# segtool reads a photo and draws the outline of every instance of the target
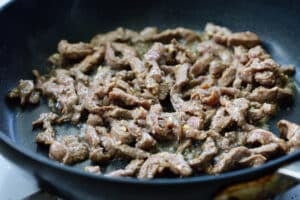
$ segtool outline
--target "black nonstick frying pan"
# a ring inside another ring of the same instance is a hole
[[[112,178],[88,174],[82,171],[82,166],[64,166],[47,158],[44,150],[37,147],[34,141],[35,135],[32,131],[31,123],[41,112],[47,110],[46,106],[20,108],[8,102],[5,97],[8,90],[14,86],[20,78],[32,78],[31,69],[36,68],[43,72],[47,71],[45,62],[48,56],[56,50],[56,45],[61,38],[65,38],[71,41],[87,40],[96,33],[108,31],[120,26],[128,27],[134,29],[140,29],[146,26],[157,26],[162,29],[182,26],[201,31],[206,22],[212,22],[229,27],[236,31],[250,30],[257,33],[262,38],[265,47],[271,54],[276,61],[282,64],[295,64],[297,71],[295,78],[296,86],[300,83],[300,2],[276,0],[272,1],[246,0],[227,1],[223,0],[193,1],[172,0],[166,1],[119,1],[115,0],[101,1],[86,1],[82,0],[58,1],[19,0],[12,2],[0,9],[0,103],[0,147],[1,153],[34,175],[38,179],[51,185],[61,196],[72,199],[209,199],[219,190],[226,185],[257,178],[273,172],[282,166],[300,158],[300,151],[269,161],[258,168],[250,168],[229,172],[216,176],[206,175],[186,178],[168,179],[141,180],[125,178]],[[289,110],[283,109],[269,124],[271,131],[278,132],[274,129],[276,120],[284,118],[300,124],[300,97],[299,88],[296,87],[295,102]],[[62,132],[69,131],[69,127],[64,127]]]

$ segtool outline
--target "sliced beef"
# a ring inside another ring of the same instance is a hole
[[[231,103],[230,101],[226,102],[225,108],[227,112],[235,122],[237,122],[238,125],[242,127],[246,122],[246,119],[248,111],[249,106],[249,102],[247,99],[243,98],[236,98],[238,99],[234,99]]]
[[[179,65],[176,70],[175,75],[175,80],[176,80],[175,84],[179,87],[181,87],[189,81],[188,75],[188,71],[190,66],[189,64],[181,64],[183,65]]]
[[[225,109],[225,108],[222,107],[218,109],[215,115],[212,119],[211,126],[210,128],[216,131],[216,132],[220,132],[229,126],[233,123],[233,121],[232,117],[228,115]]]
[[[27,103],[31,104],[35,104],[39,103],[40,98],[40,94],[35,88],[34,84],[32,80],[22,80],[22,78],[19,82],[18,86],[12,89],[8,94],[8,98],[15,99],[20,99],[20,104],[23,105],[27,104]]]
[[[145,150],[148,150],[154,147],[157,143],[155,139],[148,133],[146,132],[142,132],[142,133],[137,142],[135,146],[138,148]]]
[[[145,160],[134,159],[136,160],[132,160],[125,168],[126,169],[122,169],[114,171],[108,174],[107,175],[107,176],[118,177],[122,177],[135,176],[140,169],[144,161]]]
[[[83,108],[93,113],[100,109],[101,101],[100,101],[96,92],[93,88],[88,87],[83,84],[84,83],[78,82],[76,86],[79,102]]]
[[[78,65],[79,70],[85,73],[91,71],[93,68],[94,67],[102,62],[104,58],[105,52],[105,48],[102,46],[92,54],[85,57]]]
[[[285,144],[271,143],[254,148],[250,149],[251,153],[256,154],[260,154],[267,158],[268,159],[273,158],[277,156],[282,155],[286,152],[286,148]]]
[[[191,30],[185,28],[179,27],[175,29],[168,29],[161,32],[157,34],[152,36],[151,41],[169,42],[173,39],[184,39],[185,41],[190,42],[200,39],[199,34]]]
[[[66,114],[71,112],[74,110],[73,106],[77,104],[78,100],[75,87],[75,80],[71,77],[69,72],[66,70],[61,69],[57,69],[56,71],[55,69],[55,77],[51,77],[50,79],[43,83],[41,87],[43,94],[51,98],[54,98],[59,104],[60,109],[63,114]]]
[[[76,164],[87,159],[96,165],[85,167],[86,172],[101,174],[100,166],[109,166],[115,159],[130,163],[126,167],[109,173],[109,176],[148,178],[171,176],[189,176],[195,173],[217,174],[231,170],[247,167],[254,167],[262,164],[273,158],[286,154],[300,147],[300,125],[284,120],[278,122],[280,137],[267,130],[267,123],[270,117],[285,106],[290,106],[294,97],[293,81],[291,76],[296,72],[291,65],[280,65],[262,48],[260,38],[251,31],[233,32],[228,28],[208,23],[203,34],[182,27],[160,31],[153,27],[147,27],[139,32],[121,27],[109,32],[98,34],[88,43],[81,42],[71,43],[66,40],[59,41],[57,51],[48,58],[53,70],[43,75],[33,69],[34,80],[20,80],[19,85],[10,92],[7,97],[20,100],[20,104],[37,104],[41,95],[48,98],[48,105],[52,112],[42,113],[38,119],[32,123],[34,128],[41,128],[36,137],[36,143],[50,147],[49,158],[67,164]],[[56,133],[56,126],[70,122],[81,130],[79,135]]]
[[[253,92],[249,94],[248,99],[252,101],[256,101],[258,102],[265,103],[263,102],[287,103],[291,102],[294,96],[293,90],[290,88],[282,88],[276,87],[270,88],[258,87],[252,91]]]
[[[222,75],[218,81],[218,83],[220,86],[224,86],[226,87],[231,86],[231,85],[233,82],[236,76],[236,68],[234,67],[230,67],[226,69],[222,74]]]
[[[198,157],[188,161],[189,165],[193,167],[193,168],[197,168],[197,170],[201,170],[201,171],[205,170],[206,167],[210,165],[210,163],[214,157],[218,153],[218,149],[214,141],[211,137],[208,137],[202,146],[202,151],[200,155]]]
[[[87,144],[84,143],[79,141],[79,138],[73,135],[66,135],[68,136],[64,136],[57,141],[55,141],[50,145],[49,156],[52,159],[65,164],[73,164],[84,160],[87,159],[89,152]]]
[[[206,32],[208,36],[212,37],[217,43],[224,44],[230,46],[235,46],[242,45],[248,47],[252,47],[257,45],[260,44],[260,40],[258,36],[255,33],[247,31],[245,32],[239,32],[233,33],[228,29],[225,27],[218,26],[211,23],[208,23],[205,28],[205,32]]]
[[[108,32],[104,34],[98,34],[94,36],[91,40],[91,44],[95,46],[99,46],[107,43],[108,42],[122,42],[135,41],[139,39],[139,34],[136,32],[132,30],[120,27],[112,31]]]
[[[210,171],[211,173],[216,174],[230,170],[234,168],[238,167],[239,162],[244,158],[247,157],[249,157],[251,154],[250,150],[245,147],[244,147],[240,146],[242,147],[237,147],[232,149],[228,152],[227,153],[223,153],[218,157],[217,162]]]
[[[172,172],[174,174],[178,176],[188,176],[192,174],[192,170],[188,164],[179,153],[178,155],[165,152],[161,152],[161,153],[154,154],[149,157],[143,164],[138,174],[138,178],[142,179],[146,179],[153,178],[158,175],[162,173],[163,173],[164,170],[168,170]]]
[[[100,138],[96,130],[93,126],[89,125],[86,125],[84,132],[85,132],[84,136],[85,140],[90,147],[97,147],[100,143]]]
[[[117,150],[117,154],[119,154],[121,156],[128,157],[132,159],[144,159],[149,157],[150,155],[151,154],[143,150],[129,146],[125,144],[121,144],[123,145],[116,145],[115,148]]]
[[[215,25],[211,23],[207,23],[204,29],[208,36],[212,37],[214,41],[218,42],[216,43],[226,44],[228,39],[229,35],[233,34],[232,33],[228,28]]]
[[[96,126],[99,125],[103,125],[103,120],[101,116],[97,114],[91,114],[93,113],[89,114],[86,122],[88,125]]]
[[[167,140],[173,139],[177,137],[180,137],[181,133],[181,126],[179,116],[174,113],[166,113],[162,112],[162,109],[160,105],[155,105],[151,106],[149,114],[148,114],[146,119],[146,123],[153,136],[158,139]]]
[[[230,46],[236,46],[240,45],[248,47],[248,48],[253,47],[260,44],[260,40],[258,36],[255,33],[247,31],[245,32],[239,32],[230,34],[228,38],[227,44]]]
[[[244,167],[253,167],[258,166],[266,162],[267,158],[260,154],[254,154],[248,157],[243,158],[239,161],[239,165],[240,164]]]
[[[289,146],[292,150],[296,149],[300,147],[300,126],[294,123],[290,122],[286,120],[280,120],[277,124],[277,126],[280,132],[281,136],[282,137],[288,140],[288,144]]]
[[[44,131],[38,133],[36,137],[36,142],[40,144],[47,145],[48,145],[52,144],[55,139],[56,133],[53,127],[52,128],[52,124],[56,123],[57,118],[58,120],[58,115],[54,114],[56,113],[49,112],[51,113],[44,113],[40,114],[39,118],[36,120],[32,122],[33,127],[40,126],[41,124],[44,130]]]
[[[120,89],[116,88],[114,88],[109,94],[109,98],[112,102],[113,101],[117,103],[120,103],[127,106],[142,106],[147,109],[148,108],[150,107],[150,101],[148,100],[141,99],[133,95],[127,93]]]
[[[92,53],[93,53],[93,48],[90,44],[81,42],[77,43],[70,43],[66,40],[61,40],[58,45],[58,52],[63,56],[69,59],[81,59]]]
[[[90,151],[89,156],[90,160],[97,163],[106,163],[112,158],[114,154],[111,153],[113,152],[105,152],[103,148],[101,147],[95,147],[97,148],[92,148]]]
[[[258,144],[263,145],[273,143],[284,143],[284,141],[273,134],[272,132],[261,129],[255,129],[251,131],[250,131],[247,138],[247,143],[252,144]]]
[[[135,50],[131,47],[125,44],[121,43],[107,43],[106,47],[105,60],[109,66],[113,68],[114,69],[125,69],[129,67],[128,57],[136,56],[136,54]]]

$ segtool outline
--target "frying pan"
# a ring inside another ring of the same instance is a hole
[[[0,147],[1,153],[34,175],[38,180],[45,182],[57,191],[61,196],[71,199],[205,199],[212,198],[215,193],[227,185],[260,177],[273,172],[283,165],[290,163],[300,158],[300,151],[295,152],[270,161],[258,167],[245,169],[229,172],[216,176],[206,175],[184,178],[162,178],[151,180],[139,180],[131,178],[110,178],[101,175],[97,176],[83,172],[81,165],[75,166],[64,166],[47,158],[44,151],[34,143],[35,134],[32,130],[31,123],[40,113],[47,110],[46,106],[30,107],[23,108],[8,102],[5,97],[9,89],[15,86],[20,78],[28,79],[32,78],[31,69],[35,68],[43,72],[48,70],[45,62],[48,56],[56,50],[56,45],[60,39],[65,38],[71,41],[86,41],[98,32],[104,32],[122,26],[138,30],[146,26],[157,26],[162,29],[182,26],[198,30],[203,29],[206,22],[212,22],[229,27],[235,31],[251,30],[257,33],[264,42],[264,46],[277,62],[284,64],[290,63],[296,65],[295,85],[299,84],[300,78],[300,42],[299,38],[300,32],[300,3],[296,1],[282,1],[236,0],[232,1],[218,0],[201,1],[197,0],[191,1],[170,0],[166,1],[119,1],[115,0],[103,1],[85,1],[81,0],[65,1],[55,1],[19,0],[10,3],[1,9],[0,16],[1,29],[0,34],[0,97]],[[279,119],[284,118],[300,124],[300,102],[299,91],[296,86],[295,102],[288,111],[284,107],[278,116],[270,121],[269,128],[276,133],[275,122]],[[72,132],[73,127],[63,127],[61,132]]]

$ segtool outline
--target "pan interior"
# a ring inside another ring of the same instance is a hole
[[[278,114],[268,122],[269,129],[277,134],[276,123],[279,119],[287,119],[300,124],[300,58],[297,54],[300,50],[300,43],[298,37],[300,33],[300,27],[295,27],[299,18],[289,6],[282,6],[280,1],[273,1],[274,6],[269,7],[267,16],[262,6],[258,6],[260,1],[255,1],[245,7],[242,1],[237,1],[224,11],[221,7],[215,7],[216,2],[221,3],[223,1],[209,2],[190,1],[193,3],[181,5],[180,1],[161,2],[159,6],[150,5],[146,6],[141,2],[130,1],[126,3],[112,1],[108,2],[90,1],[64,1],[59,5],[49,2],[42,2],[48,5],[42,5],[41,1],[32,1],[26,4],[21,2],[17,4],[18,15],[4,10],[0,15],[0,23],[7,28],[0,33],[1,37],[7,39],[0,42],[0,56],[2,64],[0,70],[0,88],[1,98],[0,102],[1,112],[0,130],[9,136],[14,142],[42,155],[47,157],[47,149],[36,146],[35,139],[38,130],[32,130],[31,122],[41,113],[49,110],[44,99],[39,106],[22,108],[12,103],[7,102],[5,98],[7,91],[14,86],[20,78],[32,79],[31,69],[35,68],[43,72],[49,71],[46,66],[47,57],[56,50],[56,45],[60,39],[64,38],[74,42],[82,40],[86,41],[96,33],[108,31],[120,26],[136,29],[140,29],[146,26],[157,26],[161,29],[182,26],[196,30],[202,30],[206,22],[211,21],[228,27],[236,31],[250,30],[256,32],[264,42],[264,46],[276,61],[281,64],[292,64],[296,66],[295,83],[295,99],[293,105],[289,107],[282,107]],[[57,134],[73,134],[78,132],[80,127],[69,125],[57,126]],[[124,166],[124,162],[115,160],[112,165],[106,168],[110,170]],[[83,166],[91,164],[87,161],[73,166],[82,170]],[[142,6],[143,10],[134,9]],[[37,12],[29,12],[34,9]],[[288,31],[292,28],[294,32]],[[51,11],[55,10],[55,14]],[[256,13],[255,17],[252,13]]]

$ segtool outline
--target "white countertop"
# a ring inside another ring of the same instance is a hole
[[[0,154],[0,189],[1,199],[6,200],[17,200],[22,199],[30,195],[39,191],[39,189],[35,180],[33,177],[17,166],[9,161]]]

